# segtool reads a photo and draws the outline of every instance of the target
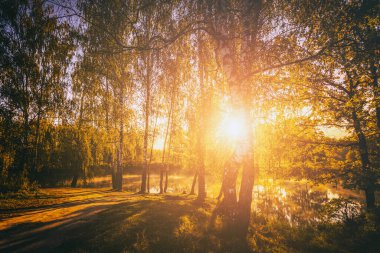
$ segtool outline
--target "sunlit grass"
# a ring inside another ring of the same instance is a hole
[[[220,185],[218,179],[208,180],[208,197],[203,205],[196,204],[196,196],[190,196],[182,191],[191,184],[191,177],[176,175],[169,179],[172,192],[165,195],[156,194],[144,195],[136,194],[132,191],[114,192],[106,188],[65,188],[43,189],[36,195],[26,196],[10,199],[3,196],[0,213],[0,235],[12,230],[13,237],[6,236],[8,242],[14,242],[20,238],[28,238],[33,234],[37,239],[28,245],[31,249],[39,244],[66,252],[244,252],[244,242],[233,239],[233,234],[224,231],[223,217],[216,217],[211,227],[211,217],[217,202],[216,198]],[[288,245],[289,235],[299,233],[298,229],[306,226],[312,236],[317,237],[319,232],[313,228],[325,217],[318,214],[318,210],[324,206],[329,207],[331,194],[349,196],[361,202],[363,195],[341,189],[335,189],[326,185],[313,186],[306,182],[265,180],[258,180],[254,188],[252,222],[248,239],[248,246],[252,251],[263,252],[291,252],[298,245]],[[129,184],[139,183],[139,176],[125,176]],[[300,243],[308,242],[300,233],[295,239]],[[65,235],[65,241],[52,236],[57,233]],[[157,177],[153,176],[152,185],[156,184]],[[101,178],[92,182],[103,182],[106,178]],[[0,242],[0,249],[5,245]],[[124,189],[127,190],[129,186],[125,185]]]

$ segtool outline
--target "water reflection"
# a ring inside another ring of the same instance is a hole
[[[157,194],[160,193],[160,188],[156,186],[155,187],[151,187],[149,193]],[[168,193],[172,193],[175,192],[175,189],[171,187],[168,187],[166,192]]]
[[[334,193],[329,189],[328,189],[326,194],[328,199],[330,200],[339,198],[340,197],[339,194]]]
[[[362,204],[359,199],[351,198],[344,198],[337,192],[332,189],[325,186],[320,186],[314,187],[307,184],[296,184],[296,183],[280,185],[276,185],[271,181],[267,181],[266,184],[259,184],[254,187],[253,197],[253,208],[254,214],[263,216],[267,219],[274,219],[286,222],[292,225],[305,224],[309,224],[315,221],[325,220],[329,220],[330,222],[345,221],[349,220],[360,214]]]
[[[254,187],[252,208],[254,215],[261,215],[266,217],[266,219],[276,219],[294,225],[302,223],[309,223],[322,220],[329,220],[333,222],[341,220],[348,220],[357,215],[362,207],[362,195],[353,191],[341,189],[326,185],[313,185],[309,182],[303,181],[278,181],[270,179],[260,181]],[[171,175],[168,186],[167,193],[189,194],[192,181],[192,177],[184,176]],[[125,175],[123,181],[125,191],[136,192],[140,191],[140,175]],[[218,194],[220,190],[220,179],[211,180],[211,177],[207,186],[208,197],[215,198]],[[111,177],[99,177],[91,180],[88,185],[92,187],[111,187]],[[150,193],[156,194],[160,193],[159,184],[160,179],[158,175],[151,175],[150,186],[151,184]]]

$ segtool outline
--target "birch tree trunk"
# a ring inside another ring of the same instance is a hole
[[[235,227],[238,235],[243,237],[247,234],[250,218],[253,187],[254,183],[254,173],[253,150],[252,140],[253,132],[251,125],[252,117],[250,113],[252,96],[249,91],[249,84],[239,78],[244,71],[248,71],[251,67],[256,46],[257,35],[260,28],[260,15],[262,8],[262,0],[257,0],[253,1],[247,0],[243,0],[238,3],[242,11],[238,23],[229,12],[231,3],[225,0],[220,0],[217,6],[217,14],[216,25],[220,35],[218,42],[217,54],[220,60],[220,64],[227,80],[230,90],[231,101],[235,110],[241,112],[244,117],[248,132],[245,140],[240,141],[225,167],[225,172],[223,180],[221,192],[224,197],[220,204],[221,209],[225,211],[229,219],[229,223]],[[239,167],[243,167],[241,184],[238,201],[236,194],[236,183]],[[233,43],[231,38],[235,38],[232,27],[237,26],[241,26],[243,36]],[[236,43],[241,45],[240,51],[236,48]]]
[[[172,143],[173,125],[173,103],[171,103],[171,124],[169,132],[169,138],[168,153],[168,157],[167,161],[171,161],[170,160],[171,148]],[[164,193],[166,193],[168,188],[168,179],[169,167],[169,163],[167,162],[165,165],[165,180],[164,189]],[[173,93],[172,102],[174,102],[174,90]]]
[[[78,123],[78,133],[80,133],[82,127],[83,121],[83,116],[84,104],[83,106],[84,100],[84,92],[83,90],[81,95],[80,102],[80,107]],[[71,183],[71,187],[73,188],[77,186],[78,179],[80,171],[79,172],[80,168],[75,168],[74,174]]]
[[[189,194],[192,195],[196,194],[195,193],[195,187],[197,180],[198,174],[198,170],[197,170],[194,175],[192,183],[191,190]]]
[[[198,76],[200,88],[200,115],[198,127],[197,140],[198,162],[197,166],[198,186],[198,194],[197,201],[203,202],[206,197],[205,170],[205,163],[204,159],[205,155],[204,141],[205,137],[205,98],[205,79],[204,70],[205,66],[204,62],[203,41],[202,34],[199,30],[197,33],[198,55]],[[201,11],[202,7],[200,1],[197,6],[198,11]]]
[[[159,114],[159,112],[157,111],[155,120],[154,124],[152,140],[151,145],[149,160],[147,175],[147,192],[150,193],[150,170],[153,154],[154,143],[156,135],[157,129],[157,125]],[[158,104],[159,106],[159,103]]]
[[[168,113],[167,119],[168,119],[166,128],[165,133],[164,143],[163,147],[162,162],[160,170],[160,194],[164,193],[165,192],[164,183],[164,173],[166,169],[165,156],[167,141],[169,135],[169,131],[172,118],[172,114],[174,99],[173,97],[174,91],[171,92],[173,92],[171,96],[170,107]]]
[[[116,177],[117,183],[117,190],[122,191],[123,183],[123,169],[122,165],[123,155],[123,149],[124,129],[124,120],[123,122],[124,116],[124,112],[123,108],[124,104],[124,88],[123,84],[120,84],[119,105],[120,113],[119,118],[120,116],[119,127],[119,142],[117,166],[117,173]]]
[[[149,123],[150,108],[151,76],[152,67],[151,64],[151,54],[152,53],[148,52],[146,58],[146,80],[145,84],[146,88],[145,109],[145,123],[144,144],[144,164],[142,172],[140,193],[145,193],[146,191],[147,185],[147,181],[148,159],[148,147]]]

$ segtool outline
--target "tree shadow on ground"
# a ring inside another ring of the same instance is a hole
[[[233,234],[221,230],[216,227],[209,229],[209,223],[214,205],[212,200],[204,203],[197,203],[194,196],[180,195],[133,195],[125,194],[125,200],[114,203],[107,203],[107,196],[103,200],[97,199],[89,200],[85,203],[93,201],[93,205],[78,210],[74,210],[68,215],[60,217],[53,221],[45,222],[27,222],[15,225],[6,230],[0,231],[0,238],[6,238],[0,240],[0,251],[5,252],[166,252],[245,252],[244,242],[234,239]],[[83,202],[71,202],[64,205],[69,206],[84,204]],[[62,206],[54,206],[54,208],[61,208]]]
[[[169,195],[164,196],[140,195],[139,200],[132,205],[125,203],[113,206],[100,214],[97,223],[91,224],[88,228],[89,233],[73,242],[63,244],[61,247],[64,251],[87,252],[177,252],[247,252],[247,247],[245,241],[234,237],[232,234],[215,228],[210,230],[209,225],[213,204],[199,203],[192,197],[187,196]],[[128,215],[127,212],[134,210],[133,215]]]

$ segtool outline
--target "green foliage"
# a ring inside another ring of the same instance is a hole
[[[375,210],[371,213],[361,213],[357,208],[359,207],[354,202],[344,199],[336,199],[325,204],[319,215],[321,217],[316,220],[310,220],[293,225],[285,220],[273,217],[270,214],[255,212],[253,216],[252,229],[252,235],[249,242],[254,252],[356,252],[376,252],[380,249],[380,245],[376,239],[379,235],[379,211]]]
[[[41,1],[2,1],[0,16],[0,38],[1,50],[0,63],[3,70],[0,75],[1,84],[0,88],[1,108],[0,113],[1,135],[0,139],[1,147],[0,152],[3,162],[1,166],[2,170],[2,177],[8,177],[12,182],[12,188],[21,189],[33,185],[34,175],[38,169],[38,153],[41,134],[41,125],[43,120],[54,115],[65,101],[64,94],[64,88],[66,84],[65,76],[66,70],[70,62],[73,48],[72,39],[68,24],[60,22],[53,16],[53,7],[45,4]]]

